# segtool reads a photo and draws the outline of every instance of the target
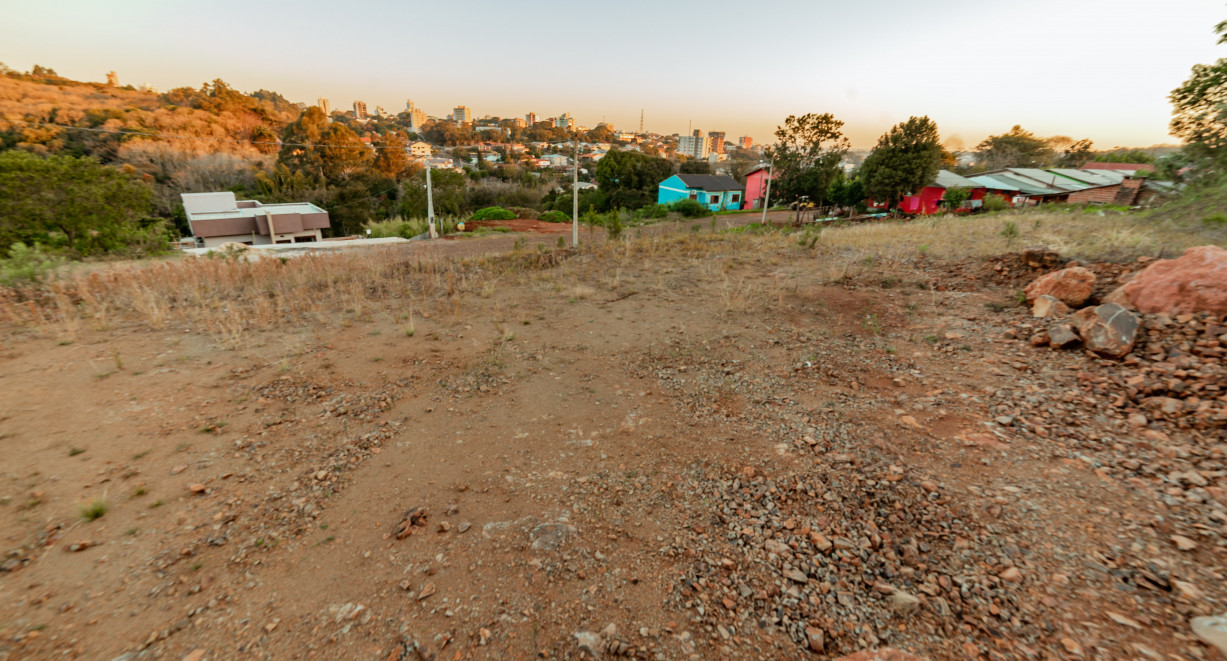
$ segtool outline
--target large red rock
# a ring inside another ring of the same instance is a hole
[[[1125,285],[1122,293],[1139,312],[1177,314],[1207,312],[1227,315],[1227,251],[1217,246],[1208,245],[1188,249],[1180,258],[1155,261]]]
[[[1092,295],[1096,279],[1094,274],[1086,268],[1076,266],[1049,273],[1040,277],[1027,286],[1024,291],[1027,301],[1032,302],[1041,296],[1048,295],[1055,297],[1067,305],[1074,307],[1080,306]]]
[[[884,648],[877,650],[869,650],[857,652],[848,656],[841,657],[834,661],[927,661],[924,658],[902,651],[892,648]]]

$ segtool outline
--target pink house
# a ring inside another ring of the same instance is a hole
[[[746,188],[742,209],[755,209],[762,208],[766,192],[769,168],[766,166],[759,166],[747,174],[745,184]]]

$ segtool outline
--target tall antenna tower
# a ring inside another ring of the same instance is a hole
[[[641,107],[641,115],[639,127],[639,133],[643,134],[644,130],[644,111]]]

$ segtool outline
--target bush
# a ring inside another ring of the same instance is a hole
[[[982,204],[982,209],[987,212],[994,212],[1007,210],[1010,206],[1006,199],[999,195],[989,193],[984,197]]]
[[[30,248],[20,241],[10,246],[7,259],[0,259],[0,284],[11,286],[17,284],[37,284],[45,281],[56,268],[62,263],[62,259],[46,252],[37,243]]]
[[[684,199],[670,203],[668,206],[669,211],[676,212],[687,218],[693,218],[711,215],[712,211],[706,206],[694,199]]]
[[[665,218],[669,212],[669,208],[667,205],[659,204],[655,204],[641,208],[637,212],[642,214],[640,217],[653,219]]]
[[[557,223],[564,223],[571,222],[571,217],[559,211],[551,210],[540,214],[538,219],[546,222]]]
[[[36,243],[58,247],[76,256],[88,256],[114,252],[130,254],[145,248],[160,252],[167,250],[165,226],[159,221],[144,220],[152,209],[153,189],[139,178],[119,169],[103,165],[94,159],[55,155],[44,158],[18,149],[0,152],[0,239],[0,252],[19,242],[28,245]]]
[[[495,206],[481,209],[472,215],[471,219],[477,221],[500,220],[512,220],[517,218],[515,213],[500,207]]]
[[[390,238],[397,237],[409,239],[427,232],[429,228],[425,219],[418,219],[406,220],[399,217],[395,217],[384,221],[374,221],[366,223],[363,227],[370,231],[370,238]]]
[[[512,212],[516,218],[529,219],[539,219],[539,213],[537,210],[525,207],[518,207],[514,206],[512,207],[508,207],[508,211]]]
[[[406,219],[396,216],[387,220],[381,221],[372,221],[364,224],[362,228],[371,230],[370,238],[385,238],[398,237],[408,239],[429,233],[429,226],[427,218],[416,218]],[[461,220],[460,216],[444,215],[435,217],[437,231],[441,235],[455,232],[457,223]]]

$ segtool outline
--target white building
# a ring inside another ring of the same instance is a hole
[[[253,245],[317,242],[322,240],[322,229],[330,227],[330,219],[326,211],[310,203],[263,204],[253,200],[237,201],[234,192],[191,193],[181,194],[186,216],[198,247],[209,248],[232,242]]]
[[[701,131],[694,131],[694,135],[684,136],[680,136],[676,153],[697,159],[701,158],[705,159],[711,154],[711,139],[707,136],[701,135]]]
[[[415,157],[430,157],[433,152],[431,146],[424,142],[419,141],[410,144],[406,149],[410,156]]]

